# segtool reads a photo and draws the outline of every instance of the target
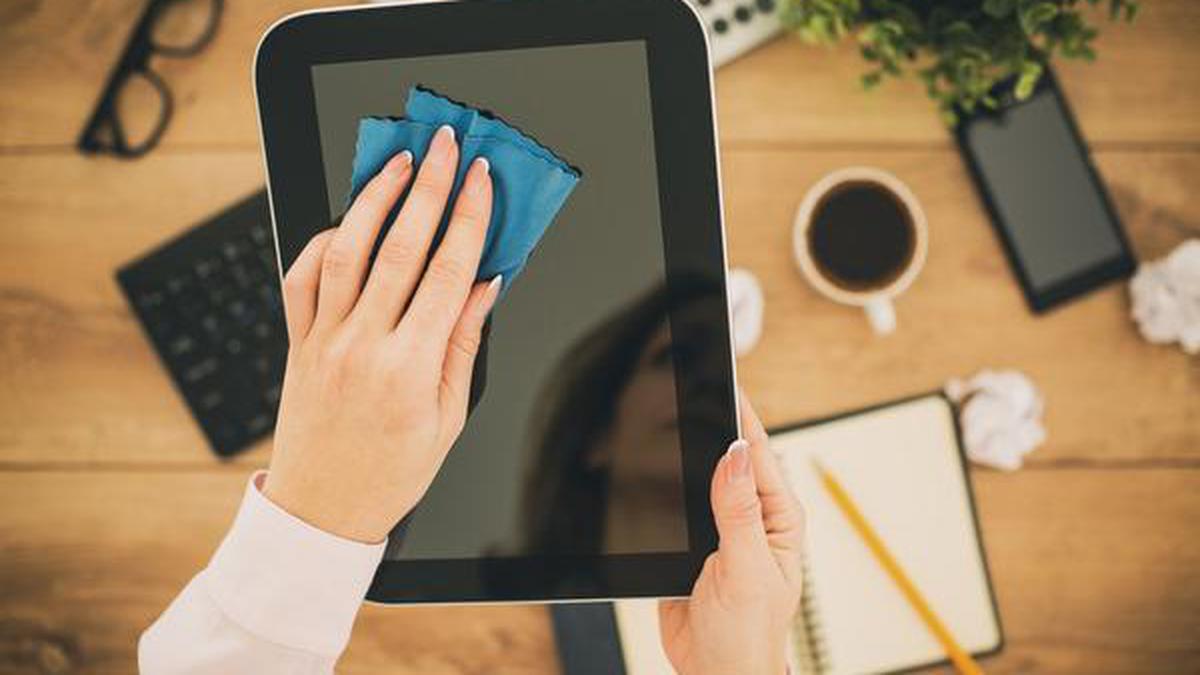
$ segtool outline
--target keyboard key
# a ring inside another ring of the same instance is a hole
[[[251,418],[246,424],[246,428],[248,433],[255,435],[263,434],[271,430],[273,426],[273,417],[265,413],[261,413]]]
[[[194,265],[193,270],[198,279],[203,281],[212,277],[220,270],[221,265],[220,261],[215,258],[206,258],[197,261]]]
[[[196,342],[190,335],[182,335],[171,341],[168,348],[171,354],[177,356],[183,356],[192,353],[196,348]]]
[[[232,418],[226,417],[217,414],[210,417],[206,428],[216,449],[223,454],[232,454],[239,447],[246,442]]]
[[[240,242],[236,241],[227,241],[222,246],[222,253],[225,259],[229,263],[233,263],[241,258],[245,254],[247,247]]]
[[[201,408],[207,411],[212,411],[219,407],[224,401],[224,394],[219,390],[212,390],[202,395],[199,400],[199,404]]]
[[[254,285],[258,278],[258,274],[249,267],[243,262],[239,261],[230,267],[230,277],[237,286],[244,289]]]
[[[163,306],[166,296],[162,291],[157,289],[149,291],[140,296],[136,302],[137,306],[144,311],[151,311],[156,310]]]
[[[253,332],[256,337],[261,340],[266,340],[272,338],[275,333],[271,323],[260,319],[253,327]]]
[[[193,285],[191,279],[186,276],[177,276],[170,279],[166,282],[165,287],[168,293],[173,296],[177,296],[191,291]]]
[[[188,382],[193,384],[203,380],[216,372],[219,367],[219,363],[215,357],[208,357],[187,369],[184,374],[184,379]]]

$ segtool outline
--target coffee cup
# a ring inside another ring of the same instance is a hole
[[[893,300],[910,286],[924,265],[928,243],[928,229],[924,214],[914,194],[901,180],[886,171],[868,167],[847,167],[825,175],[806,194],[797,212],[793,233],[794,252],[800,270],[812,287],[827,298],[843,304],[863,307],[876,334],[888,334],[895,330],[896,322]]]

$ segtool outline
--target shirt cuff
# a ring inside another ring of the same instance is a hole
[[[262,638],[287,647],[336,658],[346,646],[358,610],[384,552],[386,542],[366,544],[345,539],[316,528],[290,514],[267,499],[259,490],[265,471],[252,475],[233,525],[204,572],[207,589],[216,604],[233,621]]]

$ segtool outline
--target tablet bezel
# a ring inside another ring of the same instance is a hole
[[[721,298],[705,319],[724,322],[727,339],[722,356],[725,415],[716,422],[731,440],[739,434],[733,352],[725,290],[726,262],[710,63],[706,36],[695,10],[681,0],[481,0],[474,2],[345,7],[306,12],[286,17],[266,31],[255,57],[254,76],[277,253],[282,271],[313,234],[331,226],[310,68],[318,64],[446,54],[640,40],[646,48],[668,290],[696,267],[684,269],[671,252],[687,246],[690,261],[702,260],[702,271],[720,283]],[[712,472],[725,448],[699,442],[685,424],[680,430],[689,550],[685,552],[581,556],[531,556],[383,561],[366,598],[385,603],[560,601],[686,595],[717,540],[708,494]],[[686,374],[675,368],[679,418],[688,420],[689,392]]]

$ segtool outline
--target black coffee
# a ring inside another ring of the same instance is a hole
[[[831,283],[851,291],[864,291],[886,287],[903,273],[915,252],[915,231],[911,215],[899,197],[881,184],[865,181],[851,181],[836,186],[823,196],[814,209],[808,233],[808,245],[818,269]]]

